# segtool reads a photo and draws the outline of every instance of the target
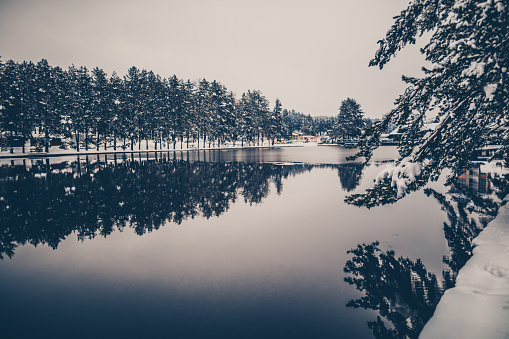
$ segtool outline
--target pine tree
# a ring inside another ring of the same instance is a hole
[[[225,108],[224,112],[225,114],[224,119],[225,129],[224,131],[226,140],[235,142],[238,138],[237,131],[237,105],[234,93],[230,91],[227,93],[225,101]]]
[[[83,131],[83,123],[82,118],[81,105],[79,104],[80,96],[78,85],[78,81],[77,68],[72,64],[65,73],[64,85],[65,89],[64,106],[66,111],[63,117],[64,128],[67,137],[74,137],[76,151],[80,152],[80,135]]]
[[[124,93],[123,91],[124,99],[123,98],[124,106],[124,117],[126,124],[126,132],[130,140],[130,147],[133,151],[135,140],[141,137],[142,116],[143,108],[141,92],[143,87],[142,82],[141,71],[132,66],[124,77]],[[139,143],[138,148],[142,147]]]
[[[23,85],[22,72],[22,67],[10,59],[4,64],[0,64],[1,81],[0,86],[0,130],[7,132],[4,136],[11,153],[13,153],[13,146],[16,138],[21,136],[23,141],[29,133],[25,132],[23,127],[27,125],[24,121],[24,116],[27,112],[22,90]]]
[[[336,136],[343,140],[349,138],[359,137],[364,126],[363,113],[359,104],[353,99],[347,98],[341,102],[338,115],[336,120],[335,131]]]
[[[256,133],[255,138],[258,144],[260,140],[260,136],[263,138],[266,129],[268,129],[269,115],[269,103],[267,99],[262,94],[259,90],[254,90],[252,91],[248,91],[248,101],[251,107],[252,118],[253,128],[252,132]]]
[[[189,144],[191,136],[193,136],[197,133],[196,100],[196,87],[194,83],[189,80],[187,80],[184,85],[183,90],[183,101],[185,116],[183,128],[183,132],[186,136],[187,148],[189,148]]]
[[[316,133],[314,121],[310,114],[304,117],[304,118],[302,121],[301,132],[305,134],[306,135],[315,135]]]
[[[62,134],[62,126],[61,122],[62,118],[63,96],[63,92],[61,87],[64,77],[63,71],[58,67],[53,68],[44,58],[36,64],[34,75],[34,95],[35,121],[44,134],[44,148],[45,152],[49,152],[49,147],[50,137]]]
[[[347,201],[356,204],[373,206],[381,203],[394,202],[409,192],[422,186],[430,180],[436,180],[445,168],[453,169],[448,181],[468,166],[476,150],[494,142],[501,146],[494,156],[501,156],[507,159],[509,132],[508,126],[509,116],[509,7],[507,1],[493,0],[483,2],[471,0],[440,1],[423,0],[413,2],[395,18],[395,22],[384,39],[379,41],[380,47],[370,65],[382,68],[405,46],[416,42],[416,38],[426,32],[432,32],[431,38],[421,50],[433,67],[423,68],[424,74],[422,78],[402,77],[409,86],[396,101],[396,106],[380,121],[367,130],[365,139],[357,156],[370,158],[374,149],[379,146],[380,136],[390,123],[394,123],[404,130],[399,150],[401,157],[392,168],[380,174],[374,188],[363,195],[351,196]],[[433,131],[425,132],[420,129],[427,119],[433,119],[438,125]]]
[[[255,133],[254,109],[251,98],[251,93],[249,90],[247,93],[243,93],[241,98],[239,101],[237,111],[238,129],[238,133],[241,139],[241,146],[243,146],[245,141],[249,142],[253,141],[253,136]]]
[[[197,115],[198,137],[198,147],[199,145],[199,139],[201,134],[203,138],[203,145],[205,148],[207,138],[209,135],[210,122],[211,112],[210,87],[210,83],[206,79],[202,79],[198,84],[197,97]]]
[[[227,110],[227,97],[228,93],[225,87],[220,83],[214,80],[214,81],[210,83],[210,99],[210,114],[209,121],[210,125],[209,130],[209,134],[212,140],[219,140],[225,137],[226,132],[227,124],[227,117],[229,113]]]
[[[112,105],[111,120],[109,128],[110,133],[112,134],[114,151],[117,149],[117,138],[121,137],[124,141],[123,146],[125,150],[125,141],[126,136],[125,127],[125,121],[123,111],[124,113],[124,102],[122,101],[123,91],[124,91],[122,79],[118,76],[116,72],[113,72],[109,79],[110,90],[109,91],[109,100]]]
[[[108,81],[107,74],[102,70],[97,67],[92,70],[92,112],[96,133],[97,133],[96,144],[97,149],[99,149],[100,141],[100,135],[102,135],[104,142],[104,149],[107,150],[107,137],[110,133],[110,128],[112,120],[113,106],[112,98],[110,94],[111,87]]]
[[[284,133],[283,129],[283,125],[282,106],[281,101],[276,97],[274,109],[270,113],[270,114],[267,132],[267,137],[272,139],[272,143],[273,145],[276,139],[281,139]]]

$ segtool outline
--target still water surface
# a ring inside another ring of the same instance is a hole
[[[348,302],[366,295],[343,280],[349,275],[342,270],[353,255],[347,250],[377,241],[381,250],[394,250],[395,255],[422,261],[428,271],[440,276],[445,267],[442,258],[450,253],[443,229],[447,217],[438,200],[419,191],[392,205],[368,209],[346,205],[343,201],[346,195],[362,191],[371,185],[376,174],[397,155],[393,147],[383,147],[368,167],[346,162],[344,157],[354,152],[338,147],[294,147],[290,148],[63,157],[37,160],[3,161],[0,174],[1,247],[0,276],[0,322],[2,338],[110,338],[373,338],[366,321],[375,321],[379,312],[345,306]],[[403,306],[402,314],[418,314],[421,310]],[[433,184],[437,192],[446,192],[440,184]]]

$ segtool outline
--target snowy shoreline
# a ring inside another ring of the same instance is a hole
[[[311,144],[300,143],[278,144],[272,145],[265,143],[266,144],[247,146],[249,145],[241,146],[238,145],[234,146],[231,145],[218,147],[199,147],[201,148],[193,147],[185,148],[157,149],[150,147],[147,149],[136,149],[132,150],[128,149],[118,149],[122,147],[117,147],[117,150],[110,149],[106,150],[98,150],[94,148],[87,150],[82,150],[78,152],[74,150],[67,150],[56,147],[48,152],[27,152],[23,153],[17,150],[13,153],[6,151],[0,152],[0,159],[17,158],[30,158],[53,157],[67,156],[107,154],[142,153],[153,152],[174,152],[197,151],[207,151],[224,150],[241,149],[264,148],[293,147],[317,146],[316,143]]]
[[[473,251],[473,255],[459,272],[457,278],[455,287],[447,290],[440,301],[433,316],[424,328],[420,335],[420,339],[437,338],[509,338],[509,204],[500,207],[499,215],[492,221],[486,227],[473,242],[476,246]],[[508,196],[503,200],[508,200]]]

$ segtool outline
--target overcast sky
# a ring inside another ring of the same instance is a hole
[[[175,74],[182,79],[198,80],[202,78],[219,81],[238,96],[250,89],[258,89],[268,98],[273,106],[275,98],[279,98],[285,108],[313,115],[337,115],[340,102],[348,97],[356,99],[368,117],[380,117],[391,109],[393,102],[405,87],[401,80],[401,75],[417,75],[423,63],[418,48],[412,45],[382,70],[367,65],[378,47],[377,41],[382,38],[393,22],[393,17],[406,7],[408,0],[312,0],[308,1],[296,0],[146,0],[138,1],[114,0],[0,0],[0,55],[4,61],[10,59],[17,61],[47,59],[51,65],[66,68],[72,64],[89,68],[101,67],[110,75],[114,70],[122,76],[130,66],[151,70],[165,78]]]

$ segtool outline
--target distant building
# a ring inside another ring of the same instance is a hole
[[[463,174],[459,175],[455,181],[451,186],[451,190],[455,192],[455,189],[468,189],[474,192],[482,193],[486,193],[490,192],[491,188],[490,179],[490,174],[482,172],[480,163],[476,163],[473,167],[464,171]]]
[[[292,141],[303,142],[317,142],[317,136],[305,135],[302,134],[304,133],[295,131],[295,132],[292,133]]]

